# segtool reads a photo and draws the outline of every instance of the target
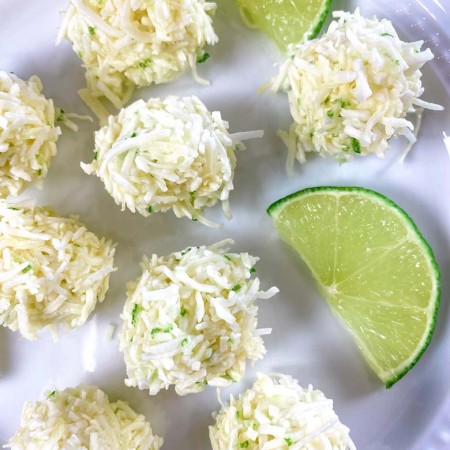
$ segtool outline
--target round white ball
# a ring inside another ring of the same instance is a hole
[[[210,247],[194,247],[162,257],[154,255],[142,263],[142,277],[128,284],[128,297],[122,314],[123,326],[120,339],[127,370],[126,384],[148,390],[152,396],[174,384],[177,393],[181,395],[202,391],[207,384],[211,386],[226,386],[243,378],[247,359],[254,361],[262,357],[266,351],[261,335],[271,330],[257,330],[257,307],[254,301],[259,298],[269,298],[279,290],[273,288],[266,292],[260,290],[260,280],[253,276],[254,266],[258,259],[247,254],[228,253],[223,247],[224,242]]]
[[[190,68],[196,73],[197,58],[205,54],[203,49],[206,44],[215,44],[218,39],[213,29],[212,18],[217,5],[213,2],[202,0],[142,0],[126,1],[104,0],[72,0],[65,15],[60,33],[60,38],[65,37],[72,43],[74,50],[82,60],[86,71],[87,87],[90,95],[94,98],[105,97],[113,103],[116,108],[120,108],[129,100],[135,86],[144,86],[169,82]]]
[[[70,329],[79,327],[84,324],[98,302],[103,302],[109,285],[109,275],[113,270],[114,245],[86,229],[76,215],[69,218],[58,217],[50,208],[32,207],[9,204],[3,201],[0,204],[0,324],[14,331],[18,330],[24,338],[33,340],[38,338],[37,333],[48,326],[55,334],[60,326]]]
[[[110,402],[107,395],[97,387],[80,385],[74,388],[69,388],[62,391],[56,391],[48,392],[45,400],[25,404],[22,412],[20,428],[10,440],[7,446],[13,450],[75,449],[80,450],[159,450],[163,444],[163,439],[153,434],[151,427],[143,415],[136,414],[124,401]]]
[[[47,99],[42,93],[42,84],[40,79],[36,76],[31,77],[28,81],[23,81],[14,74],[0,71],[0,93],[2,97],[0,104],[0,197],[14,196],[19,194],[32,182],[40,180],[46,176],[52,159],[57,151],[56,144],[60,132],[59,127],[55,126],[55,110],[52,100]]]
[[[405,42],[400,39],[391,22],[385,19],[363,18],[357,9],[354,14],[342,11],[334,13],[336,19],[322,37],[303,43],[296,48],[291,58],[281,67],[279,75],[271,81],[272,90],[285,90],[288,94],[290,109],[294,121],[288,133],[282,131],[281,136],[289,149],[288,168],[292,170],[294,159],[305,162],[305,152],[316,152],[324,156],[332,156],[340,161],[350,160],[357,155],[375,154],[382,157],[387,150],[390,138],[404,135],[411,143],[415,142],[414,125],[406,116],[420,107],[443,109],[439,106],[424,102],[419,98],[423,93],[421,67],[434,56],[429,49],[421,51],[422,42]]]
[[[302,388],[295,379],[285,375],[277,375],[269,376],[262,374],[258,374],[258,378],[253,387],[247,390],[236,399],[231,397],[229,404],[223,406],[221,410],[213,415],[215,419],[215,425],[209,428],[211,441],[213,450],[219,450],[235,448],[245,448],[249,450],[257,450],[265,448],[286,450],[290,448],[305,449],[355,450],[355,446],[349,436],[349,430],[346,426],[342,425],[333,409],[333,402],[325,397],[321,391],[315,390],[310,386],[306,389]]]
[[[203,210],[221,201],[225,212],[229,216],[229,195],[233,187],[233,179],[236,162],[235,151],[244,145],[228,133],[228,123],[222,120],[219,112],[209,112],[203,103],[196,97],[179,97],[171,96],[164,100],[151,99],[146,103],[140,100],[120,111],[119,116],[110,116],[107,125],[96,131],[94,161],[90,164],[81,164],[86,173],[97,175],[104,183],[106,189],[118,204],[144,216],[172,209],[177,217],[186,217],[210,225],[215,225],[203,216]]]

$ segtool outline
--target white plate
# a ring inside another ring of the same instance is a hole
[[[171,213],[146,219],[120,210],[105,191],[100,181],[83,173],[78,165],[92,156],[94,126],[84,122],[80,133],[65,132],[59,142],[59,151],[41,192],[31,189],[24,196],[38,196],[40,204],[52,204],[60,214],[78,213],[91,230],[118,241],[117,260],[119,271],[113,275],[107,300],[97,308],[95,317],[81,329],[64,336],[55,344],[46,332],[40,342],[28,342],[6,329],[0,330],[0,443],[6,442],[18,427],[21,408],[24,401],[39,399],[45,389],[62,388],[80,383],[98,384],[112,397],[127,400],[150,419],[154,430],[165,437],[165,449],[210,449],[207,427],[211,422],[211,412],[218,408],[215,389],[180,398],[171,390],[150,398],[145,392],[123,386],[125,371],[116,336],[113,342],[104,341],[105,331],[110,322],[120,326],[119,316],[125,297],[125,283],[139,275],[139,262],[143,254],[172,252],[187,246],[213,242],[229,236],[236,240],[235,250],[249,251],[262,258],[257,270],[265,287],[277,285],[282,292],[274,299],[260,305],[260,326],[273,328],[273,334],[266,338],[268,355],[249,371],[245,380],[224,393],[241,391],[252,383],[254,371],[276,371],[295,375],[304,386],[311,382],[335,400],[335,407],[343,422],[350,426],[356,446],[367,450],[448,448],[449,434],[435,432],[434,427],[449,425],[444,406],[450,385],[450,335],[447,327],[450,261],[450,160],[443,142],[443,131],[450,135],[450,20],[448,0],[398,2],[390,0],[336,1],[335,6],[352,10],[359,2],[363,13],[389,17],[406,40],[425,39],[438,58],[424,69],[425,100],[444,104],[446,112],[425,112],[419,142],[402,166],[395,163],[405,142],[394,142],[386,160],[370,157],[340,166],[335,161],[314,157],[290,179],[284,169],[286,152],[275,133],[278,127],[285,128],[291,123],[285,96],[257,95],[256,91],[275,71],[273,64],[280,57],[273,45],[261,34],[244,28],[230,0],[221,2],[215,23],[221,42],[210,50],[211,58],[200,69],[201,74],[213,81],[210,87],[197,86],[188,75],[172,84],[139,91],[135,97],[195,94],[230,121],[232,132],[264,128],[265,139],[249,143],[247,151],[238,155],[235,189],[231,201],[234,218],[220,229],[212,230],[188,220],[176,220]],[[399,203],[414,219],[434,250],[443,275],[442,305],[434,339],[418,365],[392,389],[386,390],[367,367],[349,335],[331,314],[324,300],[318,295],[310,275],[294,253],[280,242],[264,209],[274,200],[306,186],[325,185],[360,185],[380,191]],[[0,0],[0,67],[24,78],[37,74],[43,79],[46,94],[67,111],[87,112],[75,92],[85,84],[80,63],[67,42],[56,48],[54,44],[59,21],[58,12],[66,3],[52,0]],[[95,341],[95,373],[84,371],[83,350]],[[209,212],[208,217],[221,221],[221,212],[219,206]]]

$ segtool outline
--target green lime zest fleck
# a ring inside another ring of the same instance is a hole
[[[22,272],[25,273],[30,272],[28,271],[32,270],[32,266],[33,265],[29,264],[24,268],[23,267]]]
[[[95,28],[91,26],[88,26],[88,28],[89,34],[93,36],[94,34],[95,36]]]
[[[192,248],[190,247],[189,247],[185,250],[181,251],[181,256],[183,256],[189,252],[190,252]]]
[[[94,160],[98,160],[98,153],[99,153],[96,149],[94,152]]]
[[[291,438],[287,437],[288,438],[284,438],[285,441],[288,446],[290,446],[294,443],[293,442]]]
[[[154,211],[152,205],[150,205],[147,207],[147,211],[150,213],[153,213]]]
[[[231,290],[235,292],[238,292],[241,288],[242,286],[239,284],[237,284],[233,286]]]
[[[210,58],[210,57],[209,53],[205,52],[205,53],[197,58],[197,63],[199,64],[203,63]]]
[[[224,255],[223,254],[224,258],[230,261],[232,261],[231,257],[225,254]]]
[[[131,138],[133,138],[137,136],[136,131],[135,131],[131,134]]]
[[[48,394],[47,397],[48,399],[53,398],[56,396],[57,392],[58,391],[54,390]]]
[[[186,315],[187,311],[183,306],[180,309],[179,315],[182,317],[184,317]]]
[[[140,313],[142,309],[138,304],[134,304],[134,305],[131,316],[131,322],[133,326],[135,326],[137,321],[137,317],[139,313]]]
[[[250,270],[250,273],[255,273],[256,272],[256,268],[255,267],[251,267],[253,268],[250,268],[249,272]]]
[[[240,448],[248,448],[249,446],[249,441],[248,440],[241,443],[240,444]]]
[[[350,102],[346,100],[341,99],[337,99],[339,100],[334,101],[339,104],[342,109],[345,109],[350,107]]]
[[[57,114],[56,119],[57,122],[61,122],[65,119],[64,118],[65,113],[63,109],[59,108],[57,108],[56,111]]]
[[[151,330],[151,335],[153,338],[156,334],[161,333],[168,333],[172,331],[174,325],[170,324],[163,329],[159,327],[156,327]]]
[[[147,68],[152,61],[151,58],[147,58],[145,59],[139,63],[139,66],[144,69]]]
[[[236,382],[228,372],[227,370],[222,376],[221,374],[221,378],[223,378],[230,381],[235,382]]]
[[[358,154],[362,153],[361,152],[361,148],[360,143],[356,138],[352,138],[351,141],[351,147],[354,152]]]
[[[330,111],[327,111],[327,115],[330,119],[331,118],[334,116],[334,112],[332,110],[328,110]]]
[[[188,338],[184,338],[181,342],[181,346],[184,346],[188,344],[189,340]]]

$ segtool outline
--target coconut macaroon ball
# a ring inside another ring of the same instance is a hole
[[[153,434],[150,424],[146,421],[144,416],[133,411],[127,403],[122,401],[110,402],[107,395],[97,387],[80,385],[74,388],[69,388],[62,391],[56,391],[48,392],[45,400],[25,404],[22,412],[20,428],[5,447],[15,450],[153,450],[159,450],[163,444],[163,439]]]
[[[292,169],[295,158],[304,163],[306,152],[316,152],[324,156],[330,155],[340,161],[351,160],[356,154],[365,155],[374,153],[382,157],[388,148],[388,140],[395,136],[404,136],[412,143],[416,140],[413,124],[406,118],[407,114],[416,111],[417,107],[439,110],[440,106],[428,103],[419,98],[423,93],[421,67],[434,56],[429,49],[421,51],[422,41],[409,43],[402,41],[389,20],[376,18],[366,19],[356,10],[355,14],[339,11],[333,13],[335,19],[322,37],[299,45],[292,57],[281,67],[279,75],[272,80],[271,86],[274,91],[287,90],[291,112],[294,122],[288,133],[281,133],[289,151],[288,168]]]
[[[23,81],[14,74],[0,71],[0,197],[6,197],[10,195],[17,195],[32,182],[39,180],[46,176],[53,156],[57,153],[56,143],[60,132],[59,127],[55,126],[55,110],[52,100],[47,99],[42,93],[43,86],[40,79],[36,76],[31,77],[28,81]]]
[[[215,425],[209,427],[210,437],[213,450],[235,449],[244,448],[250,450],[267,450],[271,449],[284,450],[307,450],[318,449],[341,450],[356,450],[349,434],[349,429],[341,423],[333,408],[333,402],[325,397],[321,391],[313,389],[311,385],[305,389],[298,384],[297,380],[287,375],[270,375],[258,374],[258,378],[253,387],[247,390],[236,399],[232,395],[228,405],[224,405],[218,413],[213,414]]]
[[[82,164],[84,172],[98,176],[118,205],[146,216],[158,212],[164,212],[172,209],[177,217],[187,217],[211,226],[216,225],[203,216],[203,210],[221,201],[226,215],[230,218],[229,194],[233,187],[233,179],[236,162],[235,151],[244,145],[238,140],[261,136],[260,132],[239,133],[235,135],[228,134],[228,123],[223,120],[219,112],[209,112],[203,103],[196,97],[181,97],[171,96],[164,100],[150,99],[146,104],[142,99],[121,110],[118,116],[110,116],[107,125],[95,133],[94,161],[90,164]]]
[[[215,44],[218,40],[212,25],[212,17],[216,9],[216,2],[201,0],[70,0],[69,8],[65,14],[58,39],[67,38],[72,44],[74,50],[82,60],[86,70],[87,88],[95,111],[95,98],[105,97],[117,108],[121,108],[130,98],[135,86],[144,86],[169,82],[190,68],[197,79],[201,81],[196,75],[196,62],[205,58],[205,44]],[[80,92],[83,98],[89,104],[88,92]]]
[[[228,240],[209,246],[193,247],[162,257],[154,256],[142,262],[142,276],[128,285],[128,293],[122,316],[123,326],[120,338],[121,350],[124,354],[128,377],[125,381],[126,385],[147,389],[152,396],[173,384],[178,395],[200,392],[208,385],[222,387],[238,381],[243,377],[247,359],[254,361],[264,356],[265,348],[261,335],[270,333],[270,329],[257,329],[257,312],[256,299],[268,299],[279,291],[274,287],[266,291],[260,291],[260,280],[254,276],[254,266],[259,259],[244,253],[229,253],[224,246],[234,241]]]
[[[102,302],[109,287],[109,274],[115,270],[113,266],[114,246],[111,242],[97,236],[80,223],[76,215],[69,218],[59,217],[49,208],[15,205],[0,201],[0,324],[14,331],[18,330],[24,338],[33,340],[38,338],[37,333],[47,326],[55,333],[61,325],[68,330],[83,325],[96,306],[97,302]]]

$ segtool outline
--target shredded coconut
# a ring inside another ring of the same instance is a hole
[[[354,450],[355,446],[349,436],[349,429],[341,424],[333,409],[333,402],[325,397],[321,391],[313,389],[311,385],[306,389],[302,388],[292,377],[284,375],[277,375],[269,376],[262,374],[258,374],[258,378],[252,388],[247,390],[236,399],[232,395],[228,406],[223,405],[221,410],[213,415],[215,419],[215,425],[209,427],[211,444],[214,450],[232,450],[238,448],[245,448],[249,450],[301,450],[318,449],[341,450]]]
[[[163,439],[153,434],[151,427],[143,415],[139,415],[131,409],[127,403],[122,401],[110,402],[107,395],[97,387],[81,385],[75,388],[69,388],[62,391],[46,392],[46,399],[35,403],[27,402],[22,411],[20,428],[5,447],[15,450],[154,450],[159,450],[163,444]]]
[[[322,37],[299,45],[293,55],[281,68],[279,74],[271,82],[271,90],[287,90],[291,112],[294,121],[288,133],[282,131],[280,135],[288,148],[288,170],[292,171],[295,158],[300,162],[305,162],[305,152],[319,152],[322,156],[331,155],[341,161],[351,160],[357,154],[366,155],[372,153],[382,156],[388,148],[388,139],[400,134],[411,142],[415,141],[413,124],[405,118],[407,113],[414,112],[417,107],[440,110],[441,106],[425,102],[418,98],[425,92],[421,82],[421,67],[434,56],[429,49],[421,51],[422,41],[410,43],[401,41],[391,22],[385,19],[379,20],[362,18],[358,10],[353,14],[340,11],[332,13],[338,20],[331,23],[329,29]]]
[[[64,17],[58,39],[66,38],[72,43],[74,50],[82,60],[86,71],[87,89],[80,92],[82,98],[101,119],[105,118],[106,110],[98,99],[105,97],[117,108],[121,108],[130,98],[135,87],[170,82],[190,67],[197,81],[204,82],[197,75],[196,69],[197,59],[203,56],[205,44],[214,45],[218,40],[212,25],[212,17],[216,9],[216,3],[203,0],[160,0],[156,2],[148,0],[71,0],[70,5]]]
[[[227,386],[243,378],[247,358],[254,362],[266,353],[261,335],[272,331],[265,328],[260,334],[257,329],[257,307],[254,301],[260,298],[270,298],[279,291],[274,287],[265,292],[260,290],[260,279],[251,277],[258,259],[246,253],[228,253],[224,245],[234,242],[227,240],[208,247],[191,247],[164,257],[153,256],[149,259],[144,258],[141,277],[128,285],[128,296],[122,316],[123,324],[120,340],[127,368],[126,385],[148,390],[152,396],[173,384],[179,395],[203,391],[206,384],[213,386]]]
[[[141,99],[121,111],[117,116],[110,116],[107,125],[96,132],[94,160],[91,164],[81,164],[87,174],[94,174],[101,178],[107,190],[118,204],[144,216],[172,209],[177,217],[187,217],[211,226],[217,226],[203,216],[203,208],[212,206],[221,200],[226,216],[230,217],[229,194],[233,187],[233,179],[236,162],[235,151],[244,147],[238,136],[247,139],[261,136],[261,132],[240,133],[236,136],[228,133],[228,123],[223,121],[219,112],[209,112],[197,97],[180,97],[171,96],[164,100],[151,99],[146,103]]]
[[[40,180],[46,176],[52,159],[57,151],[56,143],[61,130],[55,124],[55,110],[52,100],[46,99],[42,92],[42,84],[40,79],[36,76],[31,77],[28,81],[23,81],[14,74],[0,71],[0,198],[19,194],[32,182]]]
[[[109,274],[114,270],[113,265],[114,247],[112,243],[99,238],[80,223],[77,216],[67,218],[57,217],[50,208],[29,207],[18,204],[9,204],[0,200],[0,324],[14,331],[18,330],[25,338],[33,340],[38,338],[36,333],[47,326],[56,334],[59,325],[63,325],[67,330],[83,325],[98,303],[103,301],[109,284]]]

